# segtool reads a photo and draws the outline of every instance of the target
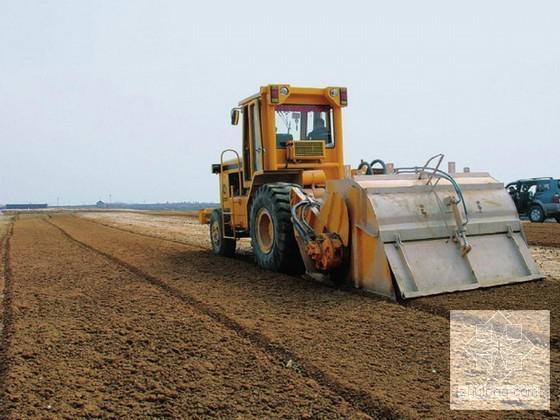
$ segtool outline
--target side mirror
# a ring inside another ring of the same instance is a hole
[[[231,111],[231,124],[234,125],[238,125],[240,112],[239,108],[233,108]]]

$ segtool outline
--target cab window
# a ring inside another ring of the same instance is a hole
[[[276,122],[276,139],[278,147],[284,147],[288,141],[309,140],[321,140],[325,142],[327,147],[333,147],[334,145],[332,108],[327,105],[280,105],[275,108]]]

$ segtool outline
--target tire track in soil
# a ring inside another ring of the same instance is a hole
[[[374,399],[366,392],[341,384],[324,372],[312,365],[304,363],[294,353],[283,347],[273,343],[263,335],[258,332],[247,329],[236,321],[223,313],[216,310],[210,306],[175,288],[158,278],[142,271],[136,267],[110,254],[106,253],[75,238],[54,222],[45,219],[44,221],[58,230],[69,240],[88,250],[104,257],[111,262],[123,268],[160,289],[170,296],[175,298],[188,305],[229,329],[259,348],[279,363],[286,364],[286,360],[291,360],[298,368],[298,374],[313,380],[323,387],[344,399],[361,411],[375,418],[397,419],[410,414],[401,412]],[[171,241],[184,245],[186,244],[178,241]]]
[[[6,393],[6,380],[9,367],[7,355],[13,331],[12,286],[12,276],[10,260],[10,241],[13,234],[13,230],[14,222],[11,222],[5,235],[2,241],[2,274],[4,282],[4,289],[0,291],[3,295],[0,301],[2,308],[2,322],[0,334],[0,407],[6,407],[5,401]],[[7,414],[0,411],[0,418],[4,418]]]
[[[136,231],[104,223],[98,220],[82,218],[72,214],[74,218],[91,223],[100,225],[111,229],[152,239],[160,240],[184,246],[195,248],[203,251],[210,252],[209,248],[185,241],[180,241],[159,236]],[[380,300],[394,302],[390,299],[385,297],[372,294],[362,290],[349,287],[338,287],[326,282],[320,282],[304,276],[295,276],[295,277],[335,290],[340,290],[350,294],[354,294],[359,296],[378,301]],[[412,302],[397,302],[403,306],[408,307],[432,315],[436,315],[447,320],[449,319],[449,311],[444,308],[437,306],[431,306],[424,304],[415,304]],[[252,258],[239,258],[236,254],[236,259],[253,263]]]
[[[94,226],[97,226],[107,228],[106,231],[107,238],[104,240],[112,240],[109,238],[114,237],[116,242],[112,245],[114,246],[109,246],[109,249],[115,248],[112,251],[120,249],[124,246],[126,250],[127,248],[126,241],[123,240],[123,244],[120,244],[120,248],[116,245],[121,242],[119,242],[119,235],[116,233],[119,231],[126,233],[130,235],[140,237],[144,237],[152,239],[154,244],[153,246],[157,248],[157,242],[163,241],[163,243],[168,242],[174,242],[179,244],[186,251],[192,248],[191,244],[180,241],[169,241],[164,237],[141,233],[124,229],[115,228],[114,226],[108,225],[94,221],[78,217],[72,218],[68,217],[65,223],[63,217],[59,220],[64,224],[72,221],[69,219],[74,219],[74,223],[71,223],[67,226],[71,227],[71,231],[80,232],[84,234],[78,237],[82,237],[84,241],[90,242],[88,241],[89,235],[93,235],[92,239],[96,245],[94,246],[102,247],[103,241],[99,242],[99,238],[97,241],[93,238],[97,235],[97,231]],[[402,403],[405,401],[408,401],[407,397],[403,397],[406,399],[396,399],[391,396],[391,394],[385,395],[376,398],[377,393],[374,391],[377,387],[372,388],[367,386],[362,388],[356,384],[360,385],[364,384],[360,382],[359,378],[357,381],[349,385],[353,388],[364,389],[370,389],[370,392],[375,392],[373,397],[377,399],[381,398],[381,401],[385,401],[385,398],[388,397],[388,401],[391,407],[407,407],[407,405]],[[432,405],[434,400],[429,398],[426,400],[426,405],[423,403],[421,403],[419,409],[417,402],[414,406],[418,411],[413,415],[414,417],[423,414],[431,413],[433,408],[437,410],[438,405]],[[542,412],[536,412],[533,411],[529,412],[519,413],[521,412],[507,414],[503,412],[500,412],[507,417],[511,417],[515,418],[519,417],[523,417],[523,415],[530,415],[534,416],[533,418],[543,414]],[[377,302],[377,306],[381,304],[384,305],[390,304],[388,300],[375,296],[370,295],[372,294],[366,294],[365,296],[373,300]],[[401,313],[406,314],[408,311],[408,315],[407,319],[414,317],[413,313],[421,313],[426,311],[414,310],[407,310]],[[433,320],[445,318],[447,321],[448,319],[447,313],[445,316],[433,316],[433,309],[431,308],[427,312],[432,315]],[[475,418],[480,418],[485,416],[492,417],[496,416],[496,414],[488,413],[482,413],[478,412]],[[406,376],[413,381],[405,383],[410,385],[416,382],[417,379],[410,376],[406,370],[405,376]],[[315,281],[308,281],[305,283],[312,284],[315,286],[324,287],[324,284],[319,283]],[[205,256],[202,258],[207,259],[210,257],[210,252],[207,248],[203,248]],[[134,241],[134,245],[131,244],[133,248],[131,248],[131,252],[133,252],[132,249],[137,246],[142,247],[143,242],[138,242]],[[455,412],[454,414],[459,417],[463,418],[464,417],[469,417],[469,415],[466,415],[463,411],[462,415],[461,412]],[[89,222],[90,228],[88,228],[85,226],[83,227],[84,231],[82,232],[79,227],[79,224],[83,224],[87,225],[88,223],[83,222]],[[422,357],[419,359],[419,363],[424,364],[427,362],[422,356],[424,355],[418,354]],[[405,305],[396,305],[391,302],[390,306],[394,307],[395,309],[399,307],[403,307]],[[371,364],[364,360],[364,368],[368,368]],[[346,381],[346,378],[350,378],[344,375],[340,377],[340,381]],[[441,411],[440,414],[441,416],[445,412],[448,417],[451,413],[448,411]],[[352,336],[347,337],[352,341],[357,343],[357,341],[354,341],[354,336],[350,335]],[[380,382],[380,389],[384,390],[384,386],[383,382]],[[444,402],[447,396],[443,395],[439,397],[440,401],[443,397]],[[332,378],[332,374],[328,370],[326,371],[321,367],[322,370],[328,373]],[[348,362],[346,358],[341,359],[341,363]],[[255,273],[259,271],[257,267],[253,270],[249,270],[252,272],[254,271]],[[410,334],[405,332],[403,337],[409,336],[413,334]],[[422,389],[421,393],[426,391],[422,386],[417,389]],[[390,347],[392,344],[391,340],[387,341]],[[112,230],[115,233],[111,236],[109,232]],[[155,276],[162,278],[156,271]],[[177,275],[170,272],[168,275],[172,276]],[[444,315],[441,309],[437,309],[440,311],[440,315]],[[305,315],[310,316],[310,320],[313,320],[313,315]],[[402,351],[406,351],[405,348],[409,347],[402,347]],[[316,366],[312,359],[311,365]],[[124,251],[124,255],[134,255],[132,254],[128,254]],[[390,312],[386,314],[389,316],[394,312]],[[225,262],[225,258],[218,261]],[[212,308],[216,307],[216,304],[211,305]],[[394,386],[398,383],[400,381],[395,381]],[[413,393],[411,388],[411,392],[414,395],[422,395]],[[143,254],[141,253],[136,255],[139,257]],[[179,261],[182,263],[187,263],[187,261]],[[357,290],[356,294],[360,294],[361,292]],[[179,289],[182,294],[184,289]],[[149,257],[150,254],[146,254],[145,257]],[[241,261],[239,265],[245,265]],[[282,311],[276,315],[282,315]],[[554,401],[553,406],[556,407],[556,403]],[[171,280],[175,280],[176,278],[171,277]],[[419,327],[422,329],[421,325],[425,324],[419,324]],[[338,378],[335,378],[335,382],[339,380]],[[113,254],[116,252],[107,251]],[[187,291],[187,294],[191,295],[191,293]],[[240,298],[237,294],[235,298]],[[423,396],[427,398],[429,394]],[[202,271],[201,273],[206,273],[206,271]],[[392,336],[389,332],[389,338]],[[378,339],[382,339],[382,337],[377,337]],[[396,350],[400,353],[401,352],[401,350]],[[280,291],[276,290],[275,292],[277,293]],[[391,348],[391,352],[395,350]],[[234,308],[233,310],[235,314],[236,313]],[[267,338],[267,341],[272,341]],[[427,353],[432,354],[432,351]],[[406,361],[406,356],[403,360]],[[394,381],[389,380],[389,383]],[[422,380],[420,384],[421,386],[423,381]],[[103,231],[101,230],[98,232],[100,233]],[[139,265],[132,262],[132,264]],[[306,286],[304,290],[308,289]],[[214,296],[213,299],[217,297],[218,296]],[[406,386],[407,385],[400,385],[406,387]],[[163,281],[167,282],[167,279]],[[196,296],[195,299],[199,299]],[[275,342],[274,338],[272,342]],[[403,340],[403,346],[405,343]],[[297,344],[296,342],[291,344]],[[402,366],[408,366],[407,364]],[[399,373],[393,373],[397,375]],[[554,373],[553,376],[557,376]],[[382,376],[378,379],[380,379],[384,376]],[[404,395],[410,395],[405,393]],[[432,403],[428,403],[429,400]],[[418,365],[412,365],[415,366],[420,366]],[[399,389],[404,389],[402,388],[396,388]],[[139,250],[143,248],[138,248]],[[299,280],[298,278],[294,280]],[[319,300],[320,304],[322,302]],[[221,308],[219,304],[218,307]],[[249,327],[250,329],[253,327]],[[383,375],[382,373],[379,374]],[[391,324],[391,322],[388,323]],[[415,330],[415,328],[412,329]],[[340,374],[340,372],[337,373]],[[383,393],[383,391],[380,392]],[[57,220],[59,219],[54,219]],[[167,245],[170,246],[172,245]],[[419,302],[422,303],[424,302]],[[351,319],[353,318],[348,318]],[[437,389],[437,384],[436,387]],[[473,414],[475,413],[470,413]]]
[[[156,239],[198,249],[209,252],[209,248],[187,241],[181,241],[136,231],[113,225],[107,224],[95,219],[91,219],[80,217],[73,213],[72,217],[112,229],[152,239]],[[450,309],[439,305],[432,305],[412,299],[407,301],[400,300],[397,303],[404,307],[431,315],[437,316],[449,322],[450,318]],[[394,302],[390,299],[348,286],[335,286],[327,282],[317,282],[316,280],[305,277],[301,277],[302,279],[316,283],[334,290],[339,290],[377,301],[381,300]],[[542,334],[526,331],[525,335],[536,345],[548,347],[549,345],[551,351],[560,351],[560,336],[552,336],[551,334],[549,339]],[[248,255],[236,255],[237,259],[250,263],[254,263],[252,257]],[[472,322],[485,322],[481,319],[473,316],[469,318]],[[451,294],[442,294],[446,296]]]
[[[7,400],[13,413],[25,418],[48,417],[82,418],[92,416],[143,416],[160,418],[189,416],[203,418],[214,415],[232,418],[236,416],[278,416],[359,417],[367,416],[329,390],[278,363],[267,354],[234,332],[187,305],[182,305],[158,288],[103,257],[65,238],[57,229],[35,217],[16,224],[11,245],[13,284],[14,333],[9,351],[10,367],[7,385]]]
[[[191,247],[205,251],[209,251],[208,248],[186,241],[180,241],[159,236],[136,231],[104,223],[98,220],[81,218],[72,213],[73,217],[116,230],[152,239],[157,239],[168,242]],[[415,300],[409,300],[396,302],[404,307],[419,311],[430,315],[434,315],[449,321],[450,317],[450,309],[437,305],[430,305],[424,302],[419,302]],[[369,299],[391,301],[390,299],[372,294],[349,286],[345,287],[338,287],[326,282],[320,282],[306,277],[302,277],[304,280],[318,283],[325,287],[337,290],[341,290],[350,294],[358,295]],[[547,337],[541,334],[527,331],[526,335],[534,344],[542,346],[548,346]],[[560,336],[550,336],[549,344],[551,350],[560,351]],[[238,259],[251,263],[253,259],[248,256],[240,255]],[[482,319],[475,317],[471,317],[471,321],[483,321]]]
[[[78,220],[92,223],[116,230],[127,233],[131,233],[140,236],[153,239],[157,239],[181,245],[187,245],[197,249],[205,251],[209,251],[209,249],[200,245],[188,242],[180,241],[155,235],[152,235],[144,233],[131,230],[117,226],[112,225],[104,223],[98,220],[88,218],[80,217],[73,213],[70,216]],[[51,217],[49,214],[49,220]]]
[[[143,237],[151,239],[161,240],[167,242],[190,247],[206,252],[210,252],[209,248],[191,242],[185,241],[181,241],[164,237],[131,230],[121,227],[104,223],[98,220],[80,217],[73,213],[71,213],[70,216],[78,220],[88,222],[119,231],[126,233],[133,234]],[[250,263],[254,262],[252,255],[246,254],[235,254],[236,259]],[[48,215],[49,220],[52,215]],[[327,284],[324,285],[328,286]]]
[[[199,249],[205,251],[209,251],[208,248],[186,241],[181,241],[136,231],[104,223],[98,220],[81,218],[72,213],[72,217],[92,223],[100,225],[111,229],[152,239],[156,239],[172,243]],[[424,302],[419,302],[412,299],[407,301],[400,301],[396,303],[406,308],[422,312],[429,315],[435,315],[449,322],[450,316],[450,309],[437,305],[430,305]],[[321,282],[305,277],[301,278],[307,281],[314,282],[331,289],[344,291],[344,292],[375,300],[393,301],[385,297],[374,295],[365,291],[353,288],[350,286],[344,287],[338,287],[326,282]],[[526,336],[537,345],[547,345],[547,340],[544,335],[527,331]],[[550,346],[551,350],[560,351],[560,337],[556,336],[550,336]],[[242,255],[238,259],[252,264],[252,258],[249,256]],[[484,321],[480,318],[472,317],[471,321]]]

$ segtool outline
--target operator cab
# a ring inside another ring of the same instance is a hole
[[[314,140],[320,140],[324,142],[326,147],[334,148],[333,123],[333,109],[328,105],[297,105],[283,104],[275,107],[276,137],[276,143],[278,148],[285,148],[289,141]]]
[[[266,178],[256,179],[265,175],[268,183],[273,178],[280,178],[292,183],[301,183],[303,178],[308,179],[309,171],[315,171],[314,181],[321,178],[323,186],[327,179],[341,179],[344,174],[344,167],[342,149],[342,109],[348,104],[347,89],[340,87],[312,88],[292,87],[288,85],[269,85],[261,87],[260,92],[240,101],[237,107],[232,109],[231,120],[233,125],[241,124],[242,128],[242,150],[239,157],[216,166],[215,173],[219,172],[221,168],[230,168],[235,171],[235,175],[231,172],[231,183],[225,187],[228,194],[233,183],[235,195],[243,195],[255,189],[253,183],[257,187]]]

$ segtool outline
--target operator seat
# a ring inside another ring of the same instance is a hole
[[[330,132],[327,128],[320,128],[312,131],[308,134],[308,139],[311,140],[324,140],[327,144],[331,143]]]

